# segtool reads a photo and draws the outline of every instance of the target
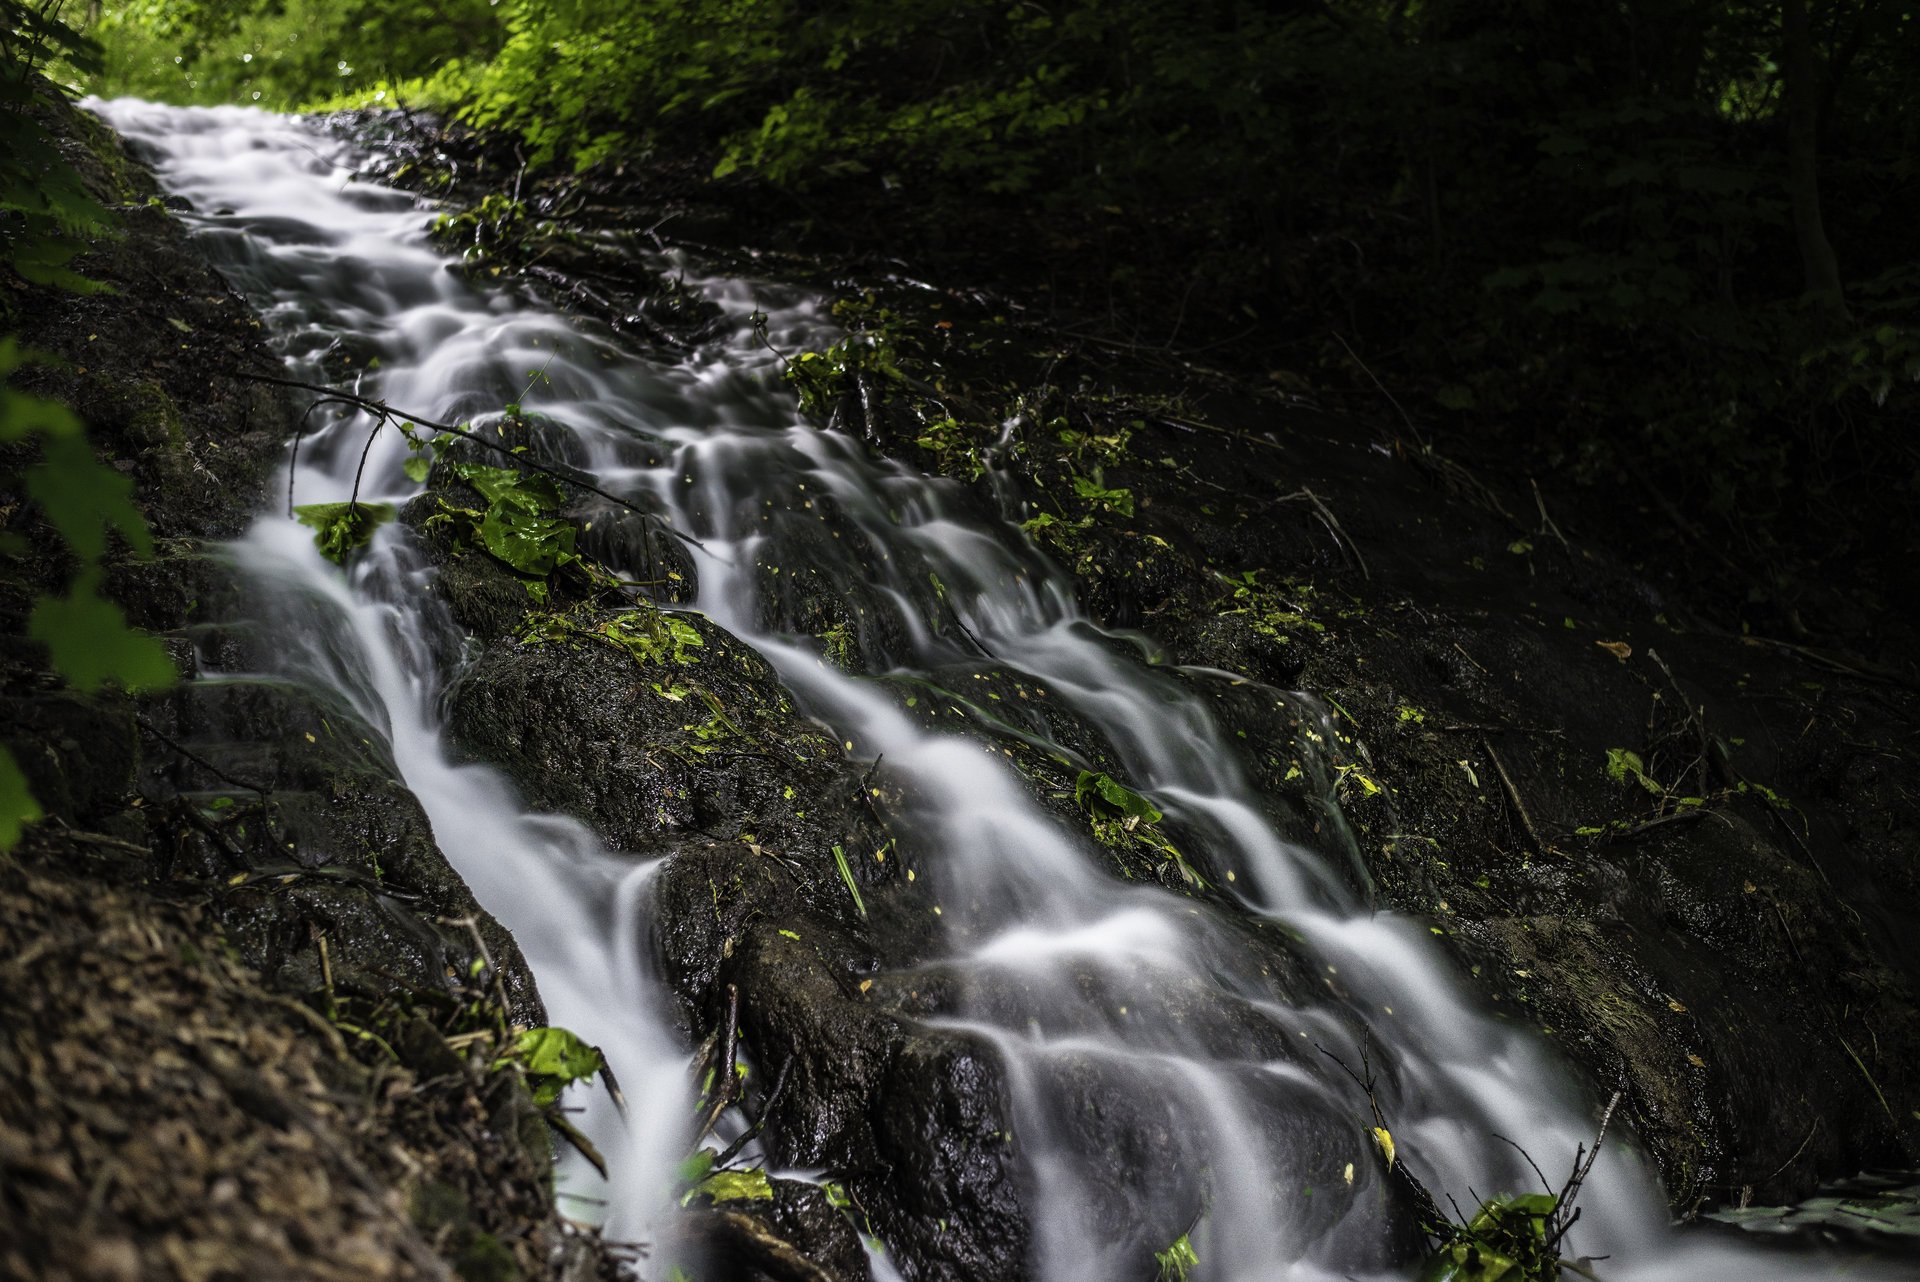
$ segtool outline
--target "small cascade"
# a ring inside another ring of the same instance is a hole
[[[939,936],[915,962],[956,996],[937,1024],[976,1039],[1002,1061],[1035,1230],[1030,1275],[1051,1282],[1098,1282],[1130,1275],[1188,1224],[1199,1280],[1361,1277],[1384,1267],[1392,1194],[1364,1137],[1367,1097],[1337,1062],[1374,1064],[1399,1150],[1445,1202],[1537,1183],[1506,1135],[1555,1167],[1591,1138],[1598,1109],[1536,1038],[1486,1014],[1420,921],[1375,908],[1332,824],[1325,849],[1304,848],[1276,832],[1194,684],[1229,675],[1173,671],[1080,613],[1066,576],[1016,526],[983,513],[958,485],[873,456],[850,437],[804,424],[755,328],[759,314],[778,349],[819,346],[830,334],[818,299],[791,290],[727,280],[690,280],[726,317],[725,336],[682,359],[637,352],[508,288],[483,288],[448,269],[414,197],[356,179],[358,156],[313,123],[237,108],[185,109],[120,100],[93,107],[144,151],[217,265],[260,312],[296,377],[324,383],[338,353],[351,353],[360,391],[429,418],[456,422],[519,401],[570,430],[579,468],[692,537],[699,595],[690,604],[766,658],[803,707],[863,762],[884,762]],[[656,863],[643,851],[606,850],[574,819],[528,812],[496,771],[450,759],[440,705],[463,652],[408,529],[390,524],[346,572],[319,557],[308,531],[278,511],[264,513],[236,552],[282,622],[286,674],[336,690],[382,733],[448,857],[527,953],[553,1020],[604,1048],[633,1107],[626,1118],[592,1091],[583,1124],[612,1162],[608,1225],[620,1237],[670,1238],[673,1168],[691,1140],[690,1054],[673,1024],[648,937]],[[1040,692],[1102,746],[1130,785],[1163,811],[1196,875],[1227,893],[1207,899],[1116,877],[998,751],[909,715],[901,690],[951,688],[986,672]],[[1777,1277],[1781,1261],[1669,1234],[1664,1198],[1627,1139],[1613,1138],[1585,1187],[1572,1252],[1609,1258],[1607,1277]],[[389,431],[366,448],[366,420],[335,417],[304,439],[290,482],[308,503],[347,495],[403,504],[420,490],[405,474],[406,444]],[[785,627],[762,570],[805,568],[861,591],[859,671],[823,664],[817,645]],[[1161,1168],[1114,1178],[1109,1114],[1154,1131]],[[1286,967],[1263,965],[1247,946],[1249,922],[1287,938]],[[790,538],[820,507],[858,538]],[[1315,736],[1332,732],[1311,698],[1275,691]]]

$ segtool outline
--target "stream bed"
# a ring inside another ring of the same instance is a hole
[[[1279,834],[1195,685],[1234,674],[1171,668],[1148,636],[1105,630],[1076,604],[1070,578],[1020,530],[1017,511],[983,512],[954,481],[928,477],[802,419],[776,353],[825,346],[835,335],[820,298],[770,283],[703,277],[697,264],[669,264],[723,318],[717,336],[685,356],[649,349],[561,314],[518,289],[470,281],[429,241],[423,201],[355,177],[366,158],[314,123],[237,108],[186,109],[123,101],[93,105],[156,170],[213,263],[257,309],[294,378],[338,383],[338,353],[353,354],[356,391],[430,420],[491,425],[513,404],[567,435],[552,456],[682,535],[690,589],[665,608],[698,623],[703,663],[718,663],[727,637],[768,667],[857,780],[882,779],[890,811],[884,845],[767,853],[824,862],[858,911],[840,910],[862,966],[846,998],[885,1006],[889,1038],[940,1047],[940,1065],[982,1063],[989,1117],[966,1122],[1000,1147],[958,1156],[959,1173],[780,1160],[840,1151],[833,1129],[882,1131],[902,1112],[886,1097],[833,1098],[827,1064],[798,1086],[824,1139],[748,1141],[741,1154],[803,1181],[844,1177],[868,1194],[868,1266],[875,1277],[987,1277],[993,1238],[1008,1237],[1021,1275],[1060,1282],[1155,1276],[1156,1254],[1187,1238],[1197,1279],[1400,1277],[1408,1269],[1408,1207],[1375,1142],[1366,1070],[1394,1148],[1444,1206],[1539,1186],[1521,1147],[1557,1179],[1603,1110],[1534,1034],[1485,1010],[1419,918],[1376,909],[1333,805],[1312,845]],[[276,509],[231,549],[274,623],[283,676],[329,690],[380,732],[446,856],[525,950],[552,1021],[602,1049],[625,1091],[624,1112],[600,1088],[575,1092],[612,1177],[564,1163],[565,1188],[599,1206],[609,1236],[653,1243],[652,1272],[697,1256],[678,1236],[676,1168],[696,1139],[695,1030],[662,967],[662,885],[671,861],[652,848],[612,849],[588,817],[540,812],[496,767],[473,762],[448,733],[475,648],[435,594],[436,565],[407,519],[383,527],[344,572],[316,551],[311,530]],[[1893,1265],[1794,1255],[1669,1229],[1666,1199],[1630,1137],[1616,1127],[1585,1184],[1567,1248],[1610,1278],[1901,1276]],[[979,701],[1047,703],[1073,734],[1025,736],[1153,806],[1202,895],[1114,875],[1065,806],[1046,803],[1000,747],[926,712],[976,681]],[[288,482],[297,502],[416,502],[406,440],[336,408],[311,417]],[[844,667],[787,622],[767,586],[784,574],[837,585],[861,604],[861,643]],[[1307,759],[1335,731],[1312,696],[1275,690]],[[653,580],[653,557],[603,539],[594,553],[618,575]],[[848,1072],[847,1083],[913,1092],[919,1079]],[[964,1225],[946,1213],[991,1204],[1005,1220]],[[636,697],[684,704],[689,690],[656,684]],[[798,945],[814,925],[798,916],[777,933]],[[722,1144],[746,1127],[737,1110],[719,1122]],[[762,1083],[782,1067],[748,1047]],[[868,1147],[910,1155],[882,1133]],[[739,831],[704,835],[756,847]]]

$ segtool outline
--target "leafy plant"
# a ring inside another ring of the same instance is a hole
[[[177,680],[177,673],[162,644],[129,628],[122,610],[99,593],[110,536],[117,532],[136,555],[151,554],[151,540],[143,517],[132,503],[132,481],[97,460],[87,442],[81,421],[66,406],[0,382],[0,442],[39,441],[41,460],[26,472],[23,486],[79,565],[62,596],[40,596],[28,620],[28,635],[47,646],[54,670],[76,689],[89,692],[114,683],[130,691],[161,689]],[[42,816],[13,755],[0,747],[0,850],[17,842],[22,826]],[[10,337],[0,339],[0,381],[8,378],[35,358]],[[16,556],[26,549],[16,540],[3,551]]]
[[[558,485],[548,477],[516,469],[454,461],[450,469],[489,502],[477,525],[478,542],[488,553],[523,575],[541,579],[578,559],[574,552],[576,527],[554,515],[564,501]]]
[[[1155,1252],[1154,1256],[1158,1271],[1158,1282],[1185,1282],[1191,1270],[1198,1267],[1200,1262],[1188,1233],[1183,1233],[1163,1250]]]
[[[391,505],[353,501],[344,503],[327,503],[304,505],[294,508],[296,520],[316,530],[314,541],[323,556],[337,564],[344,564],[348,556],[368,543],[377,529],[394,518],[395,512]]]
[[[114,235],[116,230],[106,210],[88,194],[79,173],[63,155],[36,114],[41,100],[59,93],[43,71],[56,60],[83,74],[99,69],[98,48],[60,17],[61,4],[28,5],[18,0],[0,0],[0,258],[26,281],[80,293],[98,293],[109,287],[74,272],[68,264],[85,249],[89,238]]]
[[[1559,1204],[1553,1193],[1535,1193],[1489,1198],[1465,1226],[1452,1230],[1451,1238],[1430,1258],[1421,1275],[1423,1282],[1552,1282],[1560,1276],[1558,1251],[1550,1234]]]
[[[521,631],[521,640],[554,643],[570,643],[583,640],[611,646],[641,664],[669,663],[682,666],[699,662],[694,650],[704,648],[705,642],[698,629],[685,618],[669,614],[645,604],[599,620],[576,611],[531,613]],[[662,697],[678,703],[688,691],[677,686],[661,691]]]
[[[1094,837],[1106,845],[1125,848],[1137,846],[1160,856],[1162,871],[1171,865],[1189,886],[1204,890],[1208,884],[1189,864],[1180,850],[1158,827],[1164,816],[1145,797],[1104,773],[1082,770],[1076,778],[1074,801],[1088,814]]]
[[[544,1109],[555,1104],[566,1087],[576,1082],[590,1079],[605,1069],[605,1060],[598,1048],[589,1045],[569,1030],[556,1027],[540,1027],[523,1030],[504,1051],[499,1062],[517,1064],[526,1075],[535,1104]]]
[[[680,1199],[683,1207],[698,1197],[713,1202],[771,1200],[773,1193],[769,1178],[763,1168],[736,1169],[716,1167],[716,1154],[712,1149],[701,1148],[682,1161],[676,1173],[679,1181],[687,1189]]]

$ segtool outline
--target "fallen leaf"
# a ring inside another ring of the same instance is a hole
[[[1612,654],[1615,658],[1624,662],[1631,657],[1632,649],[1629,644],[1621,641],[1602,641],[1595,641],[1598,646]]]

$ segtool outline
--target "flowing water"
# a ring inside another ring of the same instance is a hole
[[[1592,1134],[1598,1109],[1533,1037],[1484,1014],[1419,920],[1371,910],[1352,887],[1350,854],[1289,845],[1271,829],[1193,684],[1226,674],[1172,674],[1080,614],[1068,582],[1010,521],[982,518],[954,485],[872,457],[847,436],[804,425],[750,319],[763,311],[776,347],[817,346],[830,329],[813,296],[726,279],[694,282],[728,317],[726,335],[684,360],[639,353],[516,292],[470,284],[429,244],[420,201],[356,179],[352,149],[310,123],[238,108],[178,109],[121,100],[93,107],[144,150],[212,260],[256,306],[293,371],[320,382],[320,357],[339,344],[379,362],[361,389],[425,417],[454,422],[519,400],[571,429],[593,477],[697,537],[698,610],[764,654],[810,713],[902,787],[926,903],[941,905],[938,966],[957,980],[963,1006],[943,1022],[993,1047],[1006,1065],[1010,1110],[1035,1215],[1031,1275],[1052,1282],[1096,1282],[1152,1273],[1149,1224],[1181,1223],[1188,1213],[1128,1198],[1204,1207],[1191,1232],[1203,1279],[1356,1276],[1381,1237],[1379,1162],[1365,1144],[1365,1096],[1311,1047],[1338,1048],[1357,1061],[1355,1029],[1368,1028],[1399,1150],[1439,1194],[1457,1199],[1535,1183],[1505,1135],[1556,1169]],[[608,852],[575,820],[527,812],[495,771],[451,764],[441,738],[440,699],[463,653],[405,528],[388,525],[347,573],[320,558],[306,529],[273,511],[234,550],[282,615],[288,672],[338,691],[384,734],[448,857],[523,946],[554,1021],[604,1048],[632,1105],[624,1119],[595,1091],[584,1121],[614,1168],[606,1188],[570,1169],[570,1186],[605,1199],[610,1233],[672,1243],[672,1167],[690,1141],[690,1059],[653,970],[647,923],[655,864],[641,852]],[[1117,878],[1097,864],[998,753],[908,716],[891,674],[953,681],[983,668],[981,649],[1094,727],[1212,878],[1230,878],[1244,911],[1283,924],[1313,984],[1281,984],[1248,960],[1243,933],[1224,910]],[[1670,1234],[1663,1198],[1629,1141],[1613,1139],[1585,1187],[1573,1251],[1607,1257],[1606,1277],[1770,1277],[1844,1270]],[[803,554],[836,581],[865,584],[890,615],[883,671],[851,676],[821,662],[813,644],[765,627],[755,566],[799,557],[768,512],[800,510],[827,498],[866,538]],[[1115,1179],[1062,1107],[1063,1093],[1091,1079],[1161,1117],[1166,1172]],[[304,503],[345,498],[360,462],[367,422],[337,417],[304,444],[291,482]],[[416,492],[391,431],[366,453],[362,497],[403,503]],[[1331,733],[1310,699],[1278,695],[1319,735]],[[1223,1010],[1222,1028],[1181,1015]]]

